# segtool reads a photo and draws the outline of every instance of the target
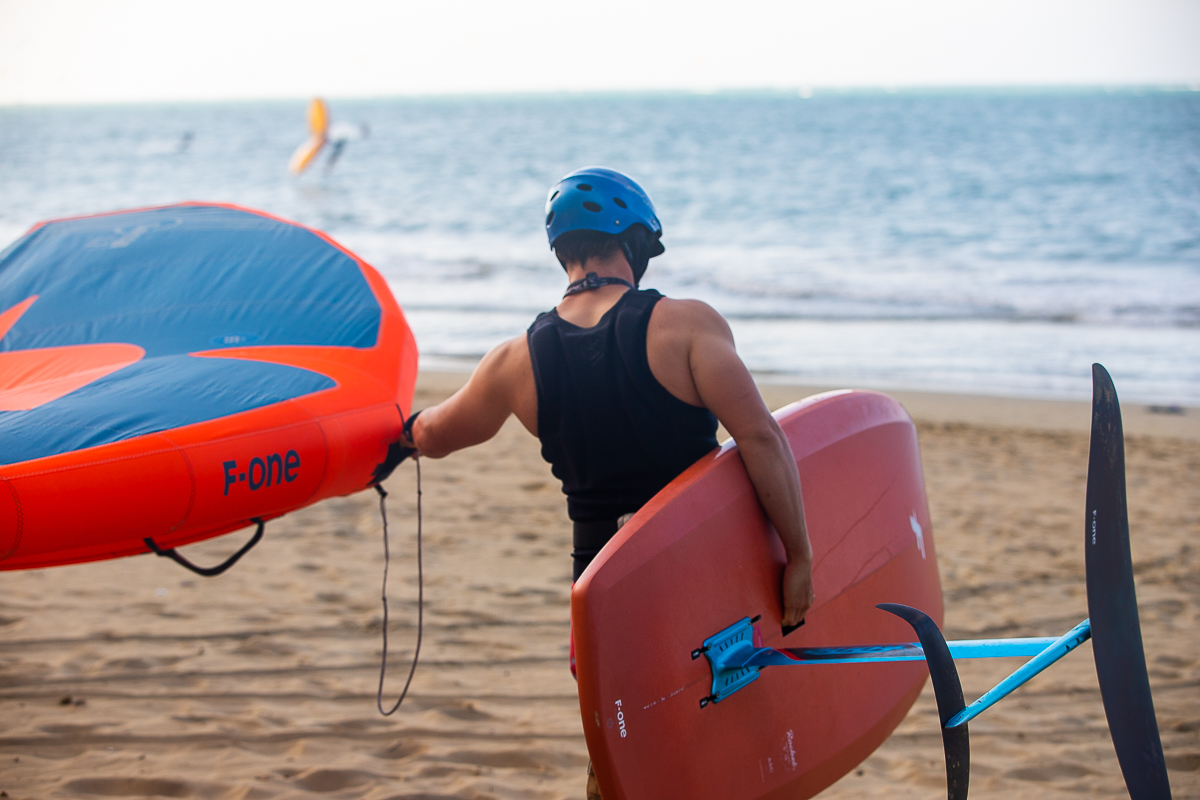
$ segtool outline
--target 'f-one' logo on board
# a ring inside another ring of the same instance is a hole
[[[237,460],[223,461],[224,475],[224,495],[228,496],[231,486],[243,482],[247,483],[251,491],[256,491],[262,488],[292,482],[297,478],[301,460],[297,450],[291,449],[282,457],[277,453],[269,455],[264,458],[256,457],[251,459],[246,471],[239,471]]]

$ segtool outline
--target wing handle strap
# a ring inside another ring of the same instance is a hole
[[[257,529],[251,539],[236,552],[223,562],[213,567],[202,567],[194,564],[177,552],[175,548],[164,549],[157,545],[150,536],[142,539],[149,549],[159,556],[167,557],[189,570],[201,576],[210,577],[220,575],[232,566],[261,540],[264,532],[265,522],[260,518],[255,517],[251,521],[257,524]]]

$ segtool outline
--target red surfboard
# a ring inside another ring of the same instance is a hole
[[[775,412],[797,459],[814,559],[815,603],[801,629],[782,635],[779,585],[785,561],[782,546],[763,513],[735,446],[730,442],[699,461],[659,493],[609,542],[574,586],[572,609],[583,728],[605,800],[672,798],[725,800],[812,797],[852,769],[884,741],[910,708],[927,678],[924,662],[807,665],[764,669],[754,681],[712,703],[712,673],[707,659],[693,657],[704,641],[745,617],[755,618],[755,643],[770,647],[829,647],[912,641],[912,629],[900,619],[873,607],[880,602],[904,603],[927,611],[940,625],[943,607],[915,427],[903,407],[879,393],[842,391],[814,396]]]

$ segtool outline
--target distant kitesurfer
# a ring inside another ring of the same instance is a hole
[[[308,140],[298,146],[289,159],[288,170],[294,174],[300,174],[312,164],[329,139],[327,135],[330,119],[328,109],[324,101],[320,98],[314,98],[310,103],[307,110],[307,120],[310,133]]]
[[[354,125],[343,123],[332,123],[327,104],[321,98],[314,98],[309,105],[307,116],[310,133],[308,140],[298,146],[289,159],[289,171],[295,174],[300,174],[313,164],[324,147],[330,144],[330,154],[326,162],[325,172],[329,173],[342,155],[348,141],[366,139],[370,133],[370,127],[365,123]]]
[[[654,290],[637,289],[650,258],[663,253],[662,227],[648,194],[627,175],[592,166],[569,174],[550,189],[544,221],[551,246],[570,282],[559,306],[538,316],[526,334],[500,344],[484,357],[465,386],[446,401],[413,414],[406,422],[404,443],[415,454],[437,458],[492,438],[511,414],[541,441],[543,455],[562,484],[574,530],[574,579],[579,576],[620,525],[663,487],[715,446],[718,420],[734,438],[761,503],[783,543],[787,558],[781,590],[784,626],[799,625],[813,602],[812,555],[805,525],[798,472],[788,441],[766,406],[736,350],[727,322],[703,301],[668,299]],[[588,797],[599,797],[593,776],[589,777]]]
[[[370,132],[369,126],[365,123],[356,126],[343,123],[335,123],[330,126],[327,139],[332,142],[330,153],[326,161],[325,168],[326,173],[331,172],[336,163],[341,156],[347,143],[352,140],[359,140],[366,139]]]

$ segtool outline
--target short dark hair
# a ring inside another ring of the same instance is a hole
[[[554,250],[559,261],[564,267],[569,263],[578,263],[585,266],[589,259],[595,258],[604,259],[621,250],[621,239],[616,235],[594,230],[579,229],[563,233],[554,241]]]

